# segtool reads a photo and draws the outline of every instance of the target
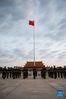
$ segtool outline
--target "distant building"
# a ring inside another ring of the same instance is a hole
[[[24,68],[28,68],[26,69],[31,70],[34,68],[37,68],[35,69],[40,70],[45,66],[42,61],[35,61],[35,65],[34,67],[34,62],[32,61],[28,61],[24,66]]]

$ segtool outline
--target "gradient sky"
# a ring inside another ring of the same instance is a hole
[[[33,27],[29,26],[28,24],[28,20],[30,19],[34,19],[35,21],[35,29],[36,47],[36,60],[42,60],[47,65],[66,65],[66,0],[0,0],[0,66],[6,65],[10,66],[17,65],[23,65],[26,61],[31,60],[33,60]]]

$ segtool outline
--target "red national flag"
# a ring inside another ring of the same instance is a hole
[[[35,25],[33,20],[29,20],[29,25],[35,26],[33,25]]]

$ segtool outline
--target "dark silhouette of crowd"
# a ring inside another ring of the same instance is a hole
[[[6,65],[5,67],[0,69],[1,75],[2,73],[2,77],[3,79],[8,78],[6,79],[10,78],[17,79],[15,78],[20,78],[21,76],[21,69],[17,67],[16,68],[14,67],[15,68],[10,67],[6,68]]]
[[[48,70],[48,76],[51,78],[56,78],[54,79],[59,78],[65,78],[66,80],[66,66],[62,67],[61,66],[59,67],[53,66],[55,67],[50,67]]]
[[[22,68],[18,67],[8,67],[4,66],[6,67],[0,67],[0,74],[1,76],[0,77],[4,78],[2,79],[7,79],[5,78],[9,79],[10,78],[15,79],[23,77],[23,79],[24,79],[28,78],[29,74],[28,76],[28,69],[23,67],[24,68],[20,67]],[[57,67],[56,66],[46,67],[45,66],[40,70],[41,74],[41,78],[46,79],[47,77],[55,79],[60,78],[65,78],[66,80],[66,66],[62,67],[61,66]],[[35,68],[34,67],[32,71],[33,73],[33,79],[36,79],[38,70]]]

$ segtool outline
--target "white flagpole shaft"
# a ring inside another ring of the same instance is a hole
[[[35,28],[34,26],[33,33],[33,48],[34,60],[34,67],[35,65]]]

